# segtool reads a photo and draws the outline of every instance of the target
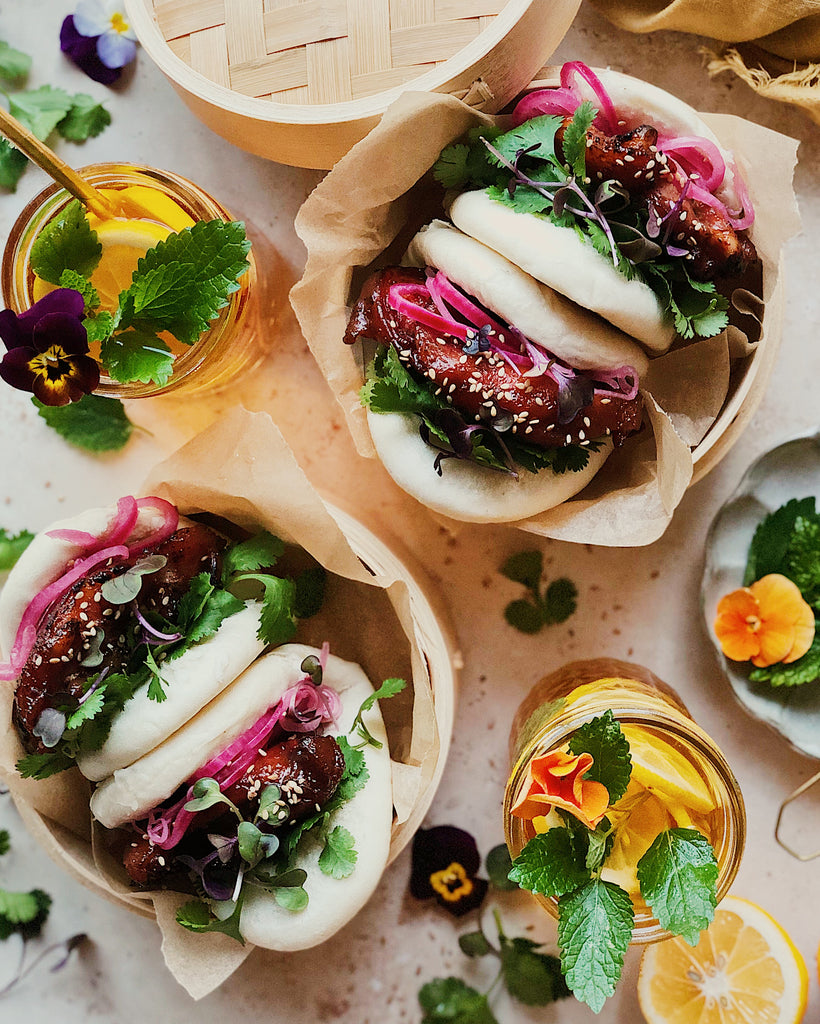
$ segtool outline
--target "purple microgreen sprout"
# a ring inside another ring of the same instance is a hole
[[[480,353],[490,351],[491,347],[491,343],[490,339],[493,332],[491,324],[485,324],[476,330],[472,329],[467,329],[467,338],[468,344],[464,346],[464,353],[470,355],[476,355]]]
[[[18,968],[14,975],[6,985],[0,989],[0,997],[5,996],[18,984],[33,971],[47,958],[56,953],[60,953],[59,957],[49,969],[50,973],[57,973],[66,966],[73,950],[77,948],[87,941],[88,937],[85,933],[77,933],[64,940],[50,945],[40,952],[29,964],[25,965],[27,942],[24,938],[21,947],[21,953]]]
[[[220,863],[224,864],[228,863],[232,856],[237,842],[236,837],[231,838],[217,834],[208,833],[207,837],[209,841],[216,850]]]
[[[176,861],[184,865],[199,878],[204,891],[209,898],[219,901],[229,900],[233,892],[233,884],[232,873],[230,885],[208,869],[212,864],[216,867],[224,866],[227,862],[222,859],[223,853],[221,849],[216,849],[199,859],[186,855],[176,856]],[[230,845],[228,859],[229,861],[237,840],[226,840]]]
[[[131,603],[138,595],[141,588],[143,576],[157,572],[167,564],[167,558],[163,555],[151,555],[138,561],[122,574],[105,581],[100,589],[103,598],[111,604],[117,605]]]
[[[52,707],[47,707],[40,713],[32,730],[32,734],[41,740],[44,746],[50,749],[56,746],[62,738],[66,725],[66,714]]]
[[[184,804],[184,810],[194,814],[218,804],[224,804],[236,815],[240,822],[244,820],[239,810],[233,802],[221,792],[219,784],[214,778],[200,778],[194,784],[192,790],[192,798]]]
[[[143,631],[143,635],[142,639],[144,643],[155,646],[162,645],[174,642],[183,638],[182,632],[168,633],[164,633],[152,626],[139,609],[135,601],[132,606],[135,617],[141,626]]]
[[[274,784],[269,784],[261,792],[259,796],[259,803],[254,821],[260,819],[266,822],[274,821],[284,807],[280,788]]]
[[[102,629],[97,629],[87,640],[87,652],[80,661],[81,666],[88,668],[95,668],[102,664],[103,658],[102,647],[102,643],[104,639],[104,633]]]
[[[321,686],[323,677],[323,671],[321,663],[318,657],[314,655],[309,655],[301,663],[300,668],[315,686]]]

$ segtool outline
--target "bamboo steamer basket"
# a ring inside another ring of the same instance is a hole
[[[342,529],[356,554],[375,577],[399,578],[406,582],[416,634],[430,674],[440,746],[438,757],[429,781],[418,797],[407,820],[393,826],[388,863],[392,863],[406,847],[421,824],[433,800],[444,770],[451,741],[458,690],[458,675],[462,659],[445,604],[424,570],[393,536],[380,536],[366,527],[346,511],[328,504],[328,509]],[[101,882],[90,849],[79,852],[73,842],[67,851],[66,829],[38,811],[12,791],[16,806],[28,830],[55,862],[78,882],[99,896],[147,918],[156,917],[150,904],[140,893],[124,891],[115,892]]]
[[[295,166],[329,169],[377,123],[384,110],[404,89],[449,92],[488,112],[496,112],[527,84],[562,39],[582,0],[263,0],[125,0],[128,16],[145,50],[171,82],[193,113],[218,135],[257,155]]]

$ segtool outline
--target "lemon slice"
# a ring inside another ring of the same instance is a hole
[[[623,724],[622,729],[629,743],[632,760],[632,779],[657,795],[677,821],[676,804],[683,805],[684,809],[704,814],[715,810],[715,802],[707,786],[694,767],[680,752],[657,736],[633,725]]]
[[[775,1024],[799,1024],[805,1012],[808,992],[808,972],[803,958],[785,931],[768,913],[749,901],[729,896],[721,904],[710,927],[703,932],[697,946],[691,947],[678,937],[647,947],[642,959],[638,985],[639,1004],[648,1024]]]
[[[102,256],[90,279],[99,294],[102,308],[112,311],[117,307],[118,297],[121,291],[128,288],[139,260],[148,250],[171,234],[171,228],[151,221],[127,220],[107,220],[101,222],[95,229],[102,248]]]
[[[617,884],[632,896],[638,895],[640,889],[637,877],[637,864],[661,832],[670,827],[670,820],[665,805],[658,797],[632,779],[625,795],[609,812],[608,816],[615,830],[613,845],[604,865],[601,875],[604,880]]]

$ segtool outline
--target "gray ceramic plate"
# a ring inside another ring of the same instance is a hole
[[[713,630],[713,623],[718,602],[723,595],[742,585],[748,549],[756,527],[763,518],[790,499],[816,496],[820,508],[820,432],[799,437],[780,445],[762,456],[749,468],[736,491],[721,509],[711,525],[706,544],[706,561],[702,587],[702,605],[708,634],[716,648],[724,671],[738,700],[751,714],[777,730],[800,751],[820,759],[820,681],[792,688],[774,688],[764,683],[753,683],[748,680],[749,664],[729,661],[723,656]]]

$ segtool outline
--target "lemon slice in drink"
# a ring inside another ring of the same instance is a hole
[[[670,827],[670,817],[663,802],[655,795],[633,779],[630,783],[625,796],[607,813],[615,831],[614,841],[601,873],[603,879],[618,885],[632,896],[639,894],[639,885],[637,877],[637,864],[661,832]]]
[[[139,260],[148,250],[167,237],[171,232],[168,227],[149,221],[130,221],[108,220],[100,223],[95,229],[102,248],[102,256],[90,279],[99,295],[102,308],[111,311],[117,308],[119,293],[128,288]]]
[[[644,729],[628,724],[622,724],[622,730],[629,743],[632,760],[632,779],[657,795],[676,819],[676,805],[682,805],[684,809],[706,814],[714,810],[715,802],[707,786],[694,767],[680,752],[654,734],[648,734]]]
[[[718,907],[714,920],[693,948],[678,937],[648,946],[642,958],[638,986],[639,1003],[647,1024],[727,1024],[732,1023],[799,1024],[805,1012],[808,992],[808,972],[803,958],[785,931],[767,912],[749,901],[729,896]]]

